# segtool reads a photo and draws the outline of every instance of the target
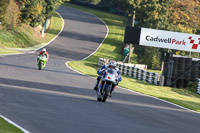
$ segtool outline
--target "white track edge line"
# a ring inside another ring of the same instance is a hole
[[[63,22],[63,24],[61,29],[59,33],[51,40],[49,42],[43,46],[39,48],[38,48],[35,50],[31,52],[28,53],[33,53],[38,50],[48,45],[52,42],[60,35],[64,28],[65,23],[64,20],[60,14],[60,13],[57,12],[57,13],[60,17]]]
[[[55,40],[61,33],[63,31],[65,23],[64,20],[60,14],[61,13],[56,12],[60,17],[63,23],[62,27],[60,31],[54,38],[44,45],[34,50],[31,50],[31,52],[24,52],[20,53],[8,54],[0,54],[1,57],[5,56],[14,55],[20,55],[29,53],[33,53],[42,48],[45,47]]]
[[[85,11],[79,10],[74,8],[68,7],[69,8],[83,12],[91,15],[96,17],[97,18],[101,21],[102,21],[105,26],[106,26],[107,32],[103,40],[96,50],[88,56],[80,60],[84,60],[88,58],[98,51],[99,47],[100,48],[107,37],[109,33],[109,29],[107,25],[102,19],[95,15],[91,13]]]
[[[30,133],[30,132],[26,130],[17,124],[5,117],[1,115],[0,116],[1,117],[9,123],[13,125],[18,128],[25,133]]]
[[[200,114],[200,112],[195,111],[184,107],[179,105],[165,100],[152,96],[138,92],[125,88],[118,86],[119,88],[132,92],[142,95],[156,99],[161,101],[175,106],[189,111],[192,112]],[[108,30],[106,35],[104,39],[97,49],[92,53],[88,56],[82,59],[83,60],[87,59],[88,58],[94,54],[101,46],[107,37],[109,32],[109,29],[107,25],[102,19],[97,16],[96,16],[93,14],[89,13],[85,11],[79,10],[80,11],[90,14],[96,17],[103,22],[106,26],[107,30]],[[67,61],[66,64],[67,67],[76,72],[82,75],[83,75],[94,78],[94,77],[84,74],[70,67],[68,64],[70,61]],[[74,9],[76,10],[77,10],[79,9]],[[72,7],[67,7],[70,8]],[[71,8],[73,9],[75,8]]]
[[[187,108],[174,103],[167,101],[163,99],[160,99],[160,98],[145,94],[135,91],[130,89],[124,88],[120,86],[117,86],[118,88],[128,91],[141,95],[148,97],[153,98],[157,100],[160,100],[161,101],[175,106],[186,110],[192,112],[200,114],[200,112],[195,111]],[[80,74],[81,75],[87,76],[91,78],[96,79],[94,77],[84,74],[70,67],[68,64],[69,61],[67,61],[66,64],[67,67],[76,72]]]
[[[43,47],[47,46],[48,45],[58,37],[63,30],[64,28],[65,23],[64,20],[61,15],[57,12],[57,13],[60,17],[62,19],[63,23],[62,27],[60,31],[53,39],[43,46],[31,52],[26,52],[29,53],[33,53],[38,50],[42,48]],[[13,125],[21,130],[25,133],[31,133],[20,126],[13,122],[7,118],[1,115],[0,116],[1,117],[9,123]],[[27,54],[25,53],[19,53],[17,54],[5,54],[7,55],[3,54],[2,55],[2,56],[11,55],[16,55],[23,54]]]

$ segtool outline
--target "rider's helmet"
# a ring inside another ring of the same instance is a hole
[[[108,67],[111,68],[115,68],[117,66],[117,62],[112,60],[111,62],[110,60]]]
[[[46,48],[43,48],[42,51],[44,54],[46,52]]]

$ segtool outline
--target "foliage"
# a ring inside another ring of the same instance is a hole
[[[123,81],[119,83],[120,86],[126,88],[131,89],[138,92],[153,96],[175,103],[184,107],[192,109],[200,112],[200,108],[199,103],[200,105],[199,95],[187,90],[171,88],[169,87],[163,87],[151,85],[141,81],[136,80],[131,77],[124,76],[122,77]],[[69,66],[81,72],[82,73],[96,77],[96,70],[99,68],[95,67],[97,63],[97,62],[96,58],[101,57],[106,53],[107,55],[107,50],[102,50],[101,53],[96,53],[92,56],[86,60],[82,61],[72,61],[68,63]],[[107,23],[110,30],[110,34],[119,33],[116,31],[112,31],[115,29],[117,30],[118,28],[113,28],[112,23],[114,20],[111,16],[112,15],[107,13],[105,17],[105,12],[93,11],[90,10],[92,9],[85,8],[78,6],[67,4],[67,6],[80,9],[94,14],[101,18],[102,19]],[[110,39],[110,42],[105,41],[100,48],[101,50],[104,45],[107,46],[114,44],[113,43]],[[113,51],[113,53],[109,55],[111,56],[113,54],[119,54]],[[120,49],[117,46],[116,49]],[[106,16],[109,15],[111,15],[110,16]],[[118,60],[120,59],[119,57]]]
[[[131,5],[129,1],[131,0],[108,0],[110,1],[106,0],[100,0],[102,1],[98,4],[101,6],[112,8],[115,8],[120,9],[125,11],[128,10],[132,10],[133,7],[132,4]]]
[[[19,26],[17,29],[6,31],[8,30],[2,30],[0,31],[0,54],[9,54],[13,52],[15,53],[18,52],[18,53],[21,51],[14,51],[5,49],[1,49],[2,48],[27,48],[27,46],[29,50],[33,49],[33,50],[43,46],[48,42],[54,38],[60,31],[62,27],[63,23],[62,20],[58,14],[54,12],[51,18],[51,22],[48,29],[45,34],[45,38],[44,38],[35,30],[30,26],[25,24],[20,24],[20,28]],[[42,45],[37,45],[40,44]],[[18,49],[14,49],[16,50]]]
[[[189,87],[187,88],[188,90],[193,92],[196,93],[197,89],[196,90],[197,86],[197,85],[196,81],[190,81],[189,83]]]
[[[21,18],[22,22],[30,25],[34,27],[40,24],[40,22],[44,22],[42,11],[43,7],[42,2],[39,0],[21,0],[19,1],[20,5],[21,13]]]
[[[5,25],[6,23],[5,16],[6,18],[6,9],[9,4],[9,0],[0,0],[0,19],[1,25]]]
[[[156,29],[164,29],[164,30],[168,29],[169,25],[168,20],[168,9],[171,3],[171,0],[150,0],[152,1],[146,0],[140,1],[140,4],[137,5],[136,4],[134,8],[136,12],[136,20],[139,21],[139,26],[144,27]],[[160,51],[158,48],[146,47],[140,47],[142,48],[137,48],[135,52],[138,54],[138,59],[137,59],[139,63],[148,65],[148,68],[159,69],[160,69],[161,52]]]
[[[105,7],[110,7],[120,9],[126,11],[133,14],[134,10],[136,13],[136,20],[139,22],[137,26],[156,29],[165,30],[175,31],[189,33],[195,33],[200,30],[198,26],[200,23],[199,16],[200,18],[200,10],[199,12],[200,6],[199,1],[193,0],[108,0],[100,0],[102,1],[98,4]],[[143,47],[139,48],[135,48],[137,49],[135,51],[138,56],[137,57],[137,62],[144,63],[142,64],[147,64],[149,68],[151,68],[158,69],[160,65],[160,61],[163,57],[163,52],[166,52],[166,50],[158,49],[156,48]],[[188,53],[186,51],[185,55],[190,53]],[[151,52],[152,49],[155,52]],[[181,53],[185,53],[183,52],[178,52]]]
[[[52,16],[52,14],[59,6],[61,4],[65,1],[63,0],[44,0],[43,6],[45,9],[45,13],[44,13],[46,18],[50,18],[48,17]]]
[[[21,18],[22,22],[30,25],[34,27],[39,26],[37,25],[43,24],[46,19],[50,17],[55,10],[63,1],[64,0],[16,0],[19,2],[21,11]]]
[[[195,33],[197,30],[200,23],[199,18],[199,12],[200,6],[198,1],[190,0],[150,0],[144,0],[135,8],[136,12],[136,20],[139,21],[139,26],[144,27],[156,29],[175,31],[182,32],[191,33]],[[157,61],[154,59],[161,59],[163,54],[164,51],[159,50],[153,51],[155,52],[150,52],[145,49],[156,49],[154,48],[144,48],[144,53],[140,56],[139,56],[138,60],[142,63],[149,64],[147,65],[151,67],[149,68],[157,68],[161,61]],[[177,53],[181,53],[190,54],[187,52],[181,52],[181,51]],[[140,53],[136,51],[138,55],[139,54],[142,54]],[[146,58],[148,59],[150,60],[146,60]],[[152,64],[149,63],[152,62]]]
[[[14,1],[16,0],[10,0],[9,5],[7,6],[5,18],[6,22],[6,28],[9,30],[17,28],[17,26],[20,21],[19,19],[20,15],[20,11],[18,6],[16,2]]]
[[[169,25],[168,20],[168,11],[169,13],[168,9],[171,3],[171,0],[150,0],[152,1],[147,0],[143,0],[136,8],[136,20],[138,20],[140,24],[140,26],[149,28],[160,29],[167,29],[168,25]]]
[[[200,5],[199,1],[191,0],[173,0],[173,2],[170,8],[169,9],[170,14],[169,15],[169,24],[170,22],[173,26],[170,30],[183,32],[190,33],[196,33],[197,30],[200,23],[199,16],[200,18]]]
[[[102,0],[82,0],[88,3],[96,5],[100,3],[99,2]]]

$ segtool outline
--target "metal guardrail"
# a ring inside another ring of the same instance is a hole
[[[123,60],[123,63],[127,62],[125,61],[128,60],[129,54],[130,53],[128,53]]]
[[[123,75],[129,76],[139,80],[147,82],[155,85],[159,85],[159,79],[160,75],[157,73],[150,72],[146,71],[145,70],[130,66],[123,64],[118,63],[118,65],[117,65]],[[99,67],[104,66],[102,65],[109,63],[107,62],[102,58],[99,58],[98,63],[98,65]]]
[[[49,21],[49,19],[46,19],[46,20],[41,31],[41,35],[43,36],[46,29],[47,29]]]
[[[196,89],[198,94],[200,94],[200,78],[197,78],[196,82],[197,84],[195,85],[197,85]]]

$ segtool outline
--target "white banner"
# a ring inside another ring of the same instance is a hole
[[[183,51],[200,52],[200,35],[189,34],[183,33],[175,32],[160,30],[151,29],[145,28],[141,28],[140,42],[139,44],[141,45],[155,47],[171,49]]]

